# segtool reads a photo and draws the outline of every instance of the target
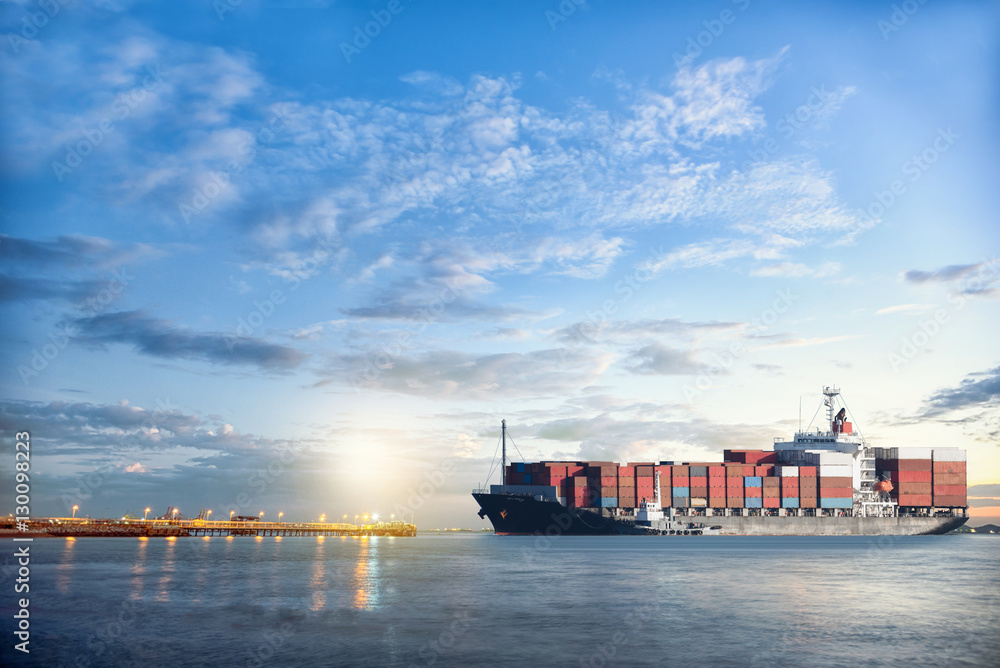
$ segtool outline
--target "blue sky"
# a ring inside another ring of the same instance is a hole
[[[421,525],[479,526],[469,491],[485,479],[504,417],[524,458],[715,459],[725,447],[762,447],[796,429],[800,398],[807,423],[826,384],[839,384],[864,435],[875,445],[953,445],[968,449],[977,513],[1000,515],[1000,356],[995,339],[1000,283],[997,181],[1000,8],[991,3],[632,3],[388,3],[263,2],[147,3],[107,0],[45,9],[33,2],[3,3],[2,197],[3,435],[31,429],[36,514],[62,514],[73,498],[91,515],[176,506],[305,517],[414,511]]]

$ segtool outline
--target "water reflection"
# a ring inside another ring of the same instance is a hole
[[[379,577],[378,548],[378,537],[372,537],[362,536],[359,540],[359,550],[354,570],[353,585],[355,589],[353,600],[353,607],[358,609],[369,610],[381,607],[381,594]]]
[[[145,576],[147,571],[146,564],[148,549],[148,537],[143,536],[138,539],[138,546],[136,560],[130,569],[131,574],[130,583],[130,598],[133,600],[138,600],[142,598],[142,593],[144,588]]]
[[[171,584],[173,579],[172,575],[176,567],[176,550],[174,537],[168,537],[165,541],[165,548],[160,569],[162,574],[158,581],[158,589],[154,600],[160,602],[168,602],[170,599],[170,594]]]
[[[328,584],[326,581],[327,576],[326,572],[325,549],[323,536],[319,536],[316,547],[312,570],[312,576],[310,582],[310,588],[312,592],[311,599],[311,611],[321,611],[326,606],[326,591]]]
[[[75,541],[75,537],[67,537],[65,541],[61,563],[56,568],[56,584],[57,588],[61,594],[67,595],[69,592],[70,583],[74,569],[72,562],[74,551]]]

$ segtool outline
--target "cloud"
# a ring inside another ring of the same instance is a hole
[[[960,279],[984,265],[984,263],[975,263],[977,264],[957,265],[950,265],[936,271],[932,271],[912,270],[905,272],[903,276],[906,281],[913,283],[938,282],[950,282]]]
[[[763,277],[800,278],[804,277],[823,278],[834,276],[840,272],[841,266],[838,262],[827,262],[816,266],[812,266],[800,263],[783,262],[762,267],[751,271],[749,275]]]
[[[969,486],[967,492],[969,497],[1000,497],[1000,484],[981,484]]]
[[[694,322],[671,318],[616,321],[604,320],[597,321],[591,320],[577,322],[554,331],[552,335],[557,341],[569,345],[577,345],[602,341],[619,342],[633,341],[637,339],[654,339],[665,337],[687,340],[707,335],[733,333],[744,327],[746,323],[728,322]]]
[[[215,364],[255,366],[266,371],[283,371],[297,367],[306,359],[306,355],[292,348],[265,342],[255,338],[215,333],[198,333],[178,327],[165,320],[152,318],[139,311],[124,311],[97,315],[89,318],[81,318],[73,321],[79,332],[75,340],[93,344],[121,343],[133,345],[138,352],[155,357],[204,361]]]
[[[921,413],[923,418],[945,416],[967,409],[996,408],[1000,403],[1000,366],[986,371],[968,374],[957,387],[939,389],[930,396],[923,404]]]
[[[399,355],[385,360],[376,368],[366,356],[357,355],[343,356],[335,360],[327,375],[336,376],[351,375],[360,387],[437,399],[481,400],[501,397],[559,395],[576,392],[596,381],[610,365],[611,357],[581,350],[549,349],[523,353],[473,354],[455,351],[437,350],[414,356]]]
[[[784,339],[752,348],[753,351],[802,347],[808,347],[855,339],[864,337],[862,335],[842,335],[830,337],[794,338]]]
[[[883,315],[897,313],[913,313],[922,312],[934,308],[934,305],[930,304],[898,304],[880,309],[875,312],[876,315]]]
[[[694,360],[690,352],[677,350],[660,344],[650,344],[633,352],[626,362],[627,369],[633,373],[645,375],[684,375],[700,373],[705,367]]]

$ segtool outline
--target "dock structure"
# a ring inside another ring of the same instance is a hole
[[[313,522],[268,522],[252,520],[155,519],[36,518],[25,522],[17,522],[12,518],[1,518],[0,523],[0,537],[25,536],[80,537],[86,536],[105,537],[262,536],[288,537],[303,536],[382,536],[411,537],[416,535],[417,529],[415,524],[398,521],[364,524]]]

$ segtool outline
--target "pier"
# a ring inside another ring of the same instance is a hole
[[[384,536],[411,537],[416,535],[417,529],[415,524],[398,521],[365,524],[314,522],[270,522],[246,520],[156,519],[36,518],[20,524],[13,518],[0,518],[0,537],[30,536],[75,537],[92,537],[243,536],[279,536],[284,537],[307,536]]]

